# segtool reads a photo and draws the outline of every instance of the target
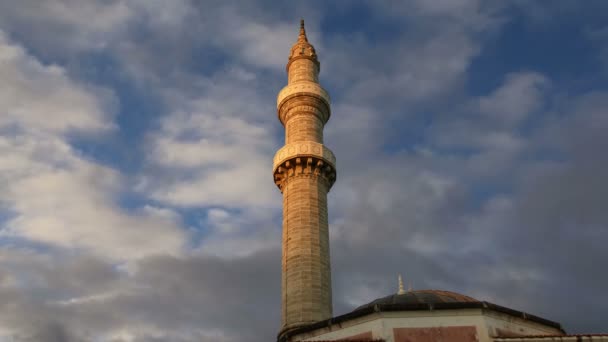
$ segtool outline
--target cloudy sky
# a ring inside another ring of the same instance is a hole
[[[335,315],[395,291],[399,272],[418,289],[447,289],[561,322],[568,332],[606,332],[608,273],[608,181],[608,2],[602,1],[405,0],[401,1],[250,1],[246,2],[177,0],[0,0],[0,341],[138,341],[273,341],[279,328],[280,286],[281,195],[272,182],[271,159],[283,142],[282,127],[276,117],[276,93],[286,84],[285,65],[302,16],[321,62],[321,82],[333,97],[333,115],[325,130],[326,143],[337,155],[338,179],[329,196],[334,305]]]

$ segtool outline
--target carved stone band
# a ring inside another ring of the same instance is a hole
[[[279,149],[275,155],[273,161],[273,171],[284,162],[297,156],[305,157],[309,156],[324,160],[328,163],[335,169],[336,159],[332,151],[330,150],[322,144],[311,141],[304,142],[288,144]]]
[[[285,187],[290,180],[296,178],[312,178],[325,183],[327,191],[330,190],[336,179],[336,171],[334,165],[330,164],[324,159],[313,156],[300,156],[298,155],[277,165],[274,171],[274,182],[282,193]]]
[[[316,95],[320,97],[330,104],[330,99],[329,95],[318,83],[307,81],[300,81],[288,85],[282,89],[279,93],[277,97],[277,108],[280,108],[282,102],[287,98],[292,95],[299,93],[307,93]]]

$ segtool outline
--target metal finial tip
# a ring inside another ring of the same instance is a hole
[[[404,294],[405,294],[404,286],[402,277],[399,273],[398,277],[398,281],[399,285],[397,294],[401,295]]]
[[[303,29],[304,29],[304,20],[305,19],[301,18],[300,23],[300,28]]]

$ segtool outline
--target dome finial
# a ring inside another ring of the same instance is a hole
[[[405,294],[404,286],[403,281],[401,274],[398,275],[398,280],[399,286],[397,294],[400,295]]]

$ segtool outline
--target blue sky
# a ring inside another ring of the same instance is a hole
[[[395,291],[397,273],[418,287],[450,290],[561,322],[568,332],[604,332],[608,301],[604,295],[608,279],[601,271],[607,263],[608,217],[606,213],[608,125],[608,9],[604,1],[483,1],[479,0],[322,2],[108,0],[0,1],[0,341],[262,341],[274,338],[279,324],[281,196],[271,180],[272,154],[283,145],[283,129],[276,115],[276,94],[286,84],[285,65],[302,16],[321,63],[320,82],[332,95],[332,117],[325,128],[325,143],[337,156],[338,179],[329,196],[334,301],[335,315]]]

